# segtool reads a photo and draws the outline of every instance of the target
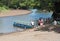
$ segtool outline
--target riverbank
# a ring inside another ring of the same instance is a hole
[[[10,16],[14,16],[19,15],[28,14],[32,12],[28,10],[8,10],[6,11],[0,12],[0,17]]]
[[[5,35],[0,36],[0,41],[60,41],[60,34],[56,33],[52,31],[53,32],[49,32],[45,31],[46,32],[42,31],[34,31],[31,29],[32,30],[28,30],[23,32],[18,32]]]

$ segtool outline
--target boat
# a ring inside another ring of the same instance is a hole
[[[13,24],[14,27],[25,28],[25,29],[32,28],[32,25],[31,27],[30,22],[19,21],[15,21]]]

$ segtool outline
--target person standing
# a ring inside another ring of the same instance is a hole
[[[35,23],[33,22],[35,21],[31,21],[32,28],[34,28]]]
[[[55,19],[53,23],[55,25],[57,25],[57,21]]]
[[[43,24],[43,19],[40,19],[39,22],[40,26],[44,25]]]

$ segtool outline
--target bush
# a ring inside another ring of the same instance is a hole
[[[8,9],[8,7],[6,6],[0,6],[0,12],[5,11],[9,10]]]

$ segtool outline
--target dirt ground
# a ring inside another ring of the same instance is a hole
[[[0,41],[60,41],[60,34],[58,33],[52,32],[54,31],[50,32],[44,31],[46,32],[42,31],[39,31],[27,30],[28,31],[18,32],[5,35],[1,35],[0,37]]]
[[[0,12],[0,17],[9,16],[13,16],[17,15],[28,14],[32,12],[28,10],[8,10],[6,11]]]

